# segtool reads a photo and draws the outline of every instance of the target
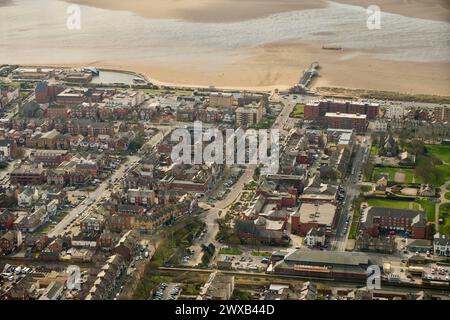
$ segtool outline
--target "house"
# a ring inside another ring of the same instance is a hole
[[[103,229],[105,224],[105,220],[106,220],[104,216],[100,214],[90,214],[90,215],[83,219],[80,223],[80,228],[81,232],[85,233],[96,232],[101,232]]]
[[[324,228],[311,228],[306,235],[305,240],[304,240],[306,245],[311,248],[323,246],[325,243],[326,237],[326,233]]]
[[[197,299],[200,300],[229,300],[232,296],[234,289],[234,283],[235,279],[234,276],[227,275],[219,272],[213,272],[204,286],[202,291]]]
[[[5,254],[9,254],[13,252],[17,247],[19,245],[18,240],[18,233],[15,231],[10,230],[0,236],[0,253]]]
[[[17,199],[19,207],[29,207],[39,200],[39,193],[37,188],[33,187],[25,187],[23,191],[19,193]]]
[[[14,224],[15,216],[10,210],[6,209],[0,209],[0,230],[7,230],[12,229]]]
[[[287,222],[282,220],[270,220],[261,216],[255,219],[238,219],[235,224],[235,230],[238,236],[241,240],[246,241],[250,243],[257,242],[271,245],[275,244],[280,245],[286,245],[291,241],[286,229],[287,227]]]
[[[118,287],[121,283],[121,277],[126,268],[125,262],[122,256],[118,254],[110,256],[106,262],[102,267],[95,280],[93,285],[89,291],[89,293],[84,300],[107,300],[113,298],[113,294],[119,289]]]
[[[279,284],[270,284],[270,285],[264,297],[264,300],[287,300],[289,295],[290,286],[289,285]]]
[[[412,154],[407,151],[405,151],[399,154],[399,163],[400,165],[409,166],[414,166],[416,161],[415,155]]]
[[[387,179],[386,175],[382,175],[380,179],[376,182],[378,188],[381,189],[385,189],[387,187],[388,183],[388,177]]]
[[[317,299],[318,291],[317,286],[316,284],[309,281],[305,282],[300,290],[299,294],[300,294],[299,300],[315,300]]]
[[[53,253],[57,253],[59,254],[62,252],[64,248],[64,244],[62,239],[59,238],[54,240],[47,246],[46,250],[47,250]]]
[[[23,232],[30,232],[30,233],[34,232],[40,227],[41,227],[47,218],[47,213],[46,206],[41,206],[36,209],[33,213],[19,216],[14,222],[14,224],[17,228]]]
[[[113,254],[118,254],[122,256],[125,260],[126,261],[131,261],[132,258],[137,251],[138,245],[138,233],[133,230],[129,230],[131,231],[126,232],[119,241],[113,249]]]
[[[435,197],[436,195],[436,190],[432,185],[428,184],[422,184],[419,191],[419,195],[425,197]]]
[[[60,300],[63,295],[64,289],[64,285],[57,282],[51,282],[45,289],[42,295],[40,296],[38,300]]]
[[[58,207],[58,205],[59,203],[57,199],[54,199],[50,201],[46,206],[47,211],[48,215],[52,216],[52,215],[56,214]]]
[[[437,232],[434,236],[433,245],[434,253],[435,255],[444,256],[450,256],[450,238],[449,238],[442,234],[438,233]]]
[[[18,282],[8,288],[4,292],[0,292],[0,300],[29,300],[36,290],[37,286],[35,281],[31,274],[26,274],[24,278],[19,279]]]

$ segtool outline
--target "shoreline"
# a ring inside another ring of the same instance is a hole
[[[249,87],[238,87],[214,86],[212,89],[210,86],[187,84],[168,83],[166,82],[156,81],[145,74],[137,71],[118,67],[115,68],[111,66],[104,67],[100,65],[97,69],[101,71],[116,72],[143,77],[148,83],[158,86],[167,87],[176,90],[193,90],[198,89],[209,90],[226,91],[231,92],[236,91],[245,92],[245,91],[257,93],[270,93],[277,89],[280,91],[285,91],[291,88],[293,86]],[[317,94],[322,95],[323,88],[332,89],[338,89],[338,91],[347,91],[352,92],[365,91],[384,92],[414,96],[430,96],[446,98],[450,98],[450,94],[444,94],[414,93],[403,92],[392,90],[379,90],[367,88],[361,88],[332,85],[333,86],[318,85],[316,79],[312,92],[316,91]],[[36,67],[45,68],[63,69],[78,68],[86,65],[70,64],[44,64],[40,65],[34,64],[18,64],[19,68],[38,68]],[[335,96],[340,97],[340,93]],[[328,96],[333,96],[328,93]]]

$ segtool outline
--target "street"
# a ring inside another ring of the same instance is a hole
[[[367,135],[361,145],[357,145],[357,151],[352,163],[352,168],[351,173],[347,178],[343,186],[346,193],[342,210],[337,222],[335,238],[331,242],[331,250],[336,251],[345,251],[346,247],[352,219],[350,207],[352,206],[354,200],[359,194],[359,175],[361,172],[363,164],[368,160],[370,145],[370,136]],[[348,216],[350,216],[347,229],[345,229],[346,220]]]

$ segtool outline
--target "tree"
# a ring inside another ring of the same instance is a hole
[[[443,227],[442,228],[443,234],[444,234],[448,237],[450,237],[450,219],[447,219],[447,220]]]
[[[25,155],[25,150],[23,148],[19,147],[20,148],[16,148],[13,153],[13,158],[16,159],[23,159]]]
[[[143,137],[139,135],[140,136],[136,136],[133,140],[132,139],[128,146],[128,151],[132,153],[135,153],[140,150],[144,143],[144,141]]]

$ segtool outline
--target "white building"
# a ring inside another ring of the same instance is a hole
[[[309,247],[311,248],[316,247],[319,245],[324,245],[325,243],[325,229],[323,228],[314,228],[310,229],[305,238],[305,244]]]
[[[131,92],[125,91],[127,92],[121,92],[106,100],[105,99],[106,106],[111,107],[133,107],[138,106],[143,103],[145,99],[145,95],[142,94],[137,92]]]
[[[29,207],[33,205],[39,198],[39,193],[37,189],[33,187],[26,187],[22,192],[18,194],[18,199],[17,197],[19,207]]]
[[[407,109],[405,106],[399,105],[391,105],[386,108],[386,110],[385,117],[391,119],[400,119],[404,117],[407,113]]]
[[[446,256],[450,256],[450,238],[447,238],[446,236],[439,233],[436,233],[434,236],[433,246],[435,255]]]
[[[54,199],[48,203],[46,207],[47,209],[47,213],[50,215],[54,215],[57,211],[58,206],[59,202],[57,199]]]
[[[12,158],[12,154],[11,153],[12,151],[13,141],[9,140],[0,140],[0,159],[8,159]]]
[[[388,121],[387,121],[384,119],[377,119],[374,123],[374,131],[381,132],[383,132],[387,131],[388,125]]]

